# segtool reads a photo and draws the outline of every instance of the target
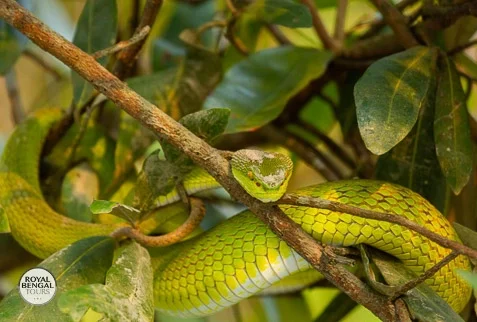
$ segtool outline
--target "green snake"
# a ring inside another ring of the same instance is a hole
[[[282,280],[310,269],[310,265],[249,211],[245,211],[210,230],[184,242],[163,248],[150,250],[154,272],[154,296],[156,309],[165,314],[184,317],[209,315],[264,290]],[[45,202],[40,188],[39,169],[40,155],[49,130],[62,115],[59,109],[45,109],[38,111],[16,128],[6,145],[0,169],[0,211],[6,214],[13,237],[27,250],[38,257],[44,258],[74,242],[90,236],[108,235],[117,229],[118,225],[80,222],[66,217],[56,212]],[[408,229],[392,223],[365,219],[343,213],[307,207],[282,205],[281,209],[320,243],[344,246],[352,246],[363,243],[384,251],[398,258],[411,270],[419,274],[430,268],[451,252]],[[322,184],[299,190],[300,194],[328,199],[367,209],[385,212],[405,217],[449,239],[458,240],[457,235],[448,221],[425,199],[408,189],[392,184],[369,180],[350,180]],[[261,161],[255,153],[250,151],[231,161],[232,172],[239,182],[252,196],[265,201],[277,200],[285,192],[292,165],[287,159],[266,154]],[[456,274],[455,269],[470,270],[468,257],[459,256],[425,282],[459,313],[464,307],[471,296],[471,287]],[[200,171],[184,181],[185,189],[190,195],[218,185],[210,175]],[[166,205],[179,199],[177,192],[173,192],[160,203]]]

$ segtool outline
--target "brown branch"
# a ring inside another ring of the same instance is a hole
[[[96,52],[92,54],[93,58],[97,59],[101,58],[105,56],[111,55],[122,50],[131,46],[138,43],[138,42],[143,40],[148,34],[150,32],[150,28],[149,26],[145,26],[138,32],[133,35],[130,39],[118,42],[118,43],[108,48],[103,49]]]
[[[271,34],[278,42],[279,43],[283,45],[289,45],[293,44],[291,42],[276,25],[275,25],[265,22],[264,24],[267,29]]]
[[[459,254],[455,251],[453,251],[445,257],[440,261],[428,270],[426,271],[418,277],[407,282],[401,285],[393,287],[393,294],[390,296],[393,301],[410,290],[414,288],[435,274],[442,268],[455,259]]]
[[[337,7],[336,19],[335,20],[334,39],[340,43],[342,47],[345,36],[345,23],[346,15],[348,4],[348,0],[338,0]]]
[[[418,233],[432,241],[446,248],[451,249],[458,254],[462,254],[477,259],[477,251],[458,242],[450,240],[406,218],[397,215],[368,210],[334,201],[314,197],[299,195],[292,193],[287,193],[276,204],[283,204],[296,205],[330,210],[332,211],[344,213],[363,218],[393,223],[407,228]]]
[[[11,110],[12,120],[14,124],[19,124],[25,117],[25,113],[20,99],[15,71],[12,67],[9,72],[5,76],[7,94],[9,99]]]
[[[477,39],[474,39],[462,45],[456,47],[448,51],[447,54],[451,56],[456,54],[469,48],[475,45],[477,45]]]
[[[128,76],[133,67],[136,60],[138,54],[145,42],[147,38],[147,36],[142,39],[134,44],[128,47],[124,50],[118,55],[116,64],[113,71],[114,75],[121,79]],[[148,0],[145,5],[143,10],[143,14],[140,21],[135,33],[132,38],[136,37],[136,35],[140,33],[143,28],[147,26],[152,29],[152,27],[156,19],[156,17],[162,5],[163,0]]]
[[[147,247],[165,247],[176,243],[182,240],[195,230],[200,224],[206,213],[204,202],[200,199],[191,197],[189,198],[190,206],[190,212],[189,216],[185,222],[173,231],[160,236],[149,236],[145,235],[139,230],[132,227],[122,227],[118,229],[111,234],[111,237],[118,238],[128,237]]]
[[[235,36],[234,32],[236,23],[237,23],[238,16],[234,15],[229,19],[226,30],[225,35],[225,36],[230,43],[236,48],[238,52],[245,56],[249,56],[249,51],[245,45],[240,39]]]
[[[311,134],[315,136],[325,144],[331,152],[335,154],[342,162],[352,169],[356,169],[356,162],[349,156],[347,152],[343,149],[329,137],[307,121],[299,119],[297,122],[298,126],[303,128]]]
[[[419,45],[407,24],[407,20],[405,16],[393,5],[387,0],[371,0],[375,6],[382,14],[384,19],[394,32],[396,36],[404,47],[409,48]]]
[[[313,26],[318,37],[322,42],[324,47],[332,51],[333,53],[338,54],[341,52],[341,47],[339,43],[334,39],[330,35],[326,29],[320,17],[314,1],[310,0],[301,0],[302,4],[306,6],[310,12],[312,19]]]
[[[39,65],[49,73],[53,76],[54,79],[58,81],[59,80],[63,78],[62,74],[53,66],[48,62],[44,59],[32,51],[28,49],[26,49],[22,54],[32,60]]]
[[[261,220],[266,223],[277,236],[285,241],[329,280],[353,299],[366,307],[383,320],[396,321],[396,314],[392,302],[377,293],[340,265],[336,264],[336,255],[328,251],[328,247],[320,245],[297,224],[284,214],[278,207],[262,203],[247,194],[241,186],[235,181],[230,173],[229,163],[219,152],[197,137],[184,127],[133,91],[122,82],[94,60],[91,56],[81,50],[50,29],[26,10],[13,0],[0,0],[0,17],[23,33],[37,45],[56,57],[88,81],[99,91],[109,98],[119,107],[138,120],[145,126],[175,146],[188,156],[198,165],[205,169],[237,200],[249,208]]]

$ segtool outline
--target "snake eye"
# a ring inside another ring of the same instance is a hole
[[[256,182],[256,186],[259,187],[262,185],[258,182]]]

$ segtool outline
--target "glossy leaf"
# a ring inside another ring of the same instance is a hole
[[[246,59],[233,66],[226,74],[223,80],[205,102],[205,108],[226,107],[231,109],[231,115],[226,133],[231,133],[251,130],[270,122],[280,114],[288,100],[312,80],[320,76],[325,70],[328,62],[331,57],[329,53],[307,48],[287,46],[260,51],[251,55]]]
[[[86,284],[97,283],[103,282],[107,271],[111,265],[113,256],[114,245],[115,243],[113,239],[108,237],[92,237],[77,242],[57,252],[39,264],[38,266],[46,269],[54,275],[57,283],[57,292],[53,300],[42,306],[36,306],[26,303],[22,298],[17,289],[12,290],[0,303],[0,320],[3,321],[37,321],[47,316],[49,321],[69,321],[68,317],[60,311],[57,306],[57,302],[62,293]]]
[[[12,67],[16,61],[22,53],[29,39],[20,32],[8,24],[3,20],[0,19],[0,75],[5,75]],[[31,10],[32,5],[31,0],[17,0],[17,2],[28,10]]]
[[[154,316],[153,295],[153,273],[149,254],[146,249],[134,242],[131,242],[118,249],[115,261],[107,273],[105,285],[101,284],[96,284],[86,285],[64,293],[59,297],[58,304],[61,311],[68,314],[75,321],[79,321],[90,308],[95,312],[101,314],[104,319],[114,321],[152,321]]]
[[[439,62],[439,77],[437,86],[436,105],[436,110],[434,124],[434,133],[436,145],[436,152],[442,171],[446,177],[448,183],[456,195],[458,194],[469,180],[472,169],[472,146],[468,116],[466,105],[466,98],[461,85],[454,63],[446,56],[442,56]]]
[[[292,0],[261,0],[253,3],[247,10],[247,12],[252,12],[258,15],[258,17],[271,24],[281,25],[292,28],[306,28],[312,26],[312,20],[310,12],[306,6]]]
[[[463,45],[467,43],[472,36],[474,35],[477,28],[477,17],[471,16],[461,16],[457,21],[448,28],[443,31],[444,40],[446,47],[446,49],[450,50]]]
[[[461,317],[439,296],[425,283],[421,284],[408,291],[403,297],[414,319],[431,322],[452,321],[463,321]],[[398,260],[388,255],[381,253],[373,252],[372,260],[379,269],[387,283],[391,285],[401,285],[408,281],[417,278],[415,274],[405,268],[403,264]]]
[[[109,47],[114,44],[116,38],[117,24],[117,11],[116,0],[87,0],[82,12],[79,18],[73,41],[75,45],[87,53],[92,53]],[[75,103],[79,105],[87,100],[92,91],[93,87],[85,80],[75,72],[72,72],[73,94]],[[99,58],[97,61],[103,65],[107,62],[108,57]]]
[[[401,141],[410,132],[417,120],[420,109],[428,94],[431,83],[435,51],[426,47],[414,47],[414,48],[383,58],[372,64],[356,84],[354,92],[358,125],[362,137],[368,149],[375,154],[380,155],[385,153]]]
[[[134,223],[140,215],[140,211],[132,207],[119,203],[111,201],[101,200],[95,200],[90,204],[90,209],[93,214],[105,214],[103,213],[111,214],[126,220],[130,222],[130,223]]]
[[[399,184],[409,188],[423,196],[428,200],[438,209],[444,214],[448,199],[446,180],[440,168],[435,149],[433,124],[435,108],[435,94],[430,94],[421,107],[419,119],[412,130],[405,138],[388,152],[379,157],[376,170],[376,178],[382,180]],[[431,92],[434,92],[435,84],[432,87]]]

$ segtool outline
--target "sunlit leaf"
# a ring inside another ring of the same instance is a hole
[[[111,265],[113,256],[114,244],[114,239],[107,237],[92,237],[87,239],[81,240],[57,252],[39,264],[38,266],[46,269],[52,273],[56,280],[57,286],[57,291],[53,300],[44,305],[40,306],[31,305],[24,301],[19,293],[18,289],[12,290],[0,303],[0,321],[39,321],[40,317],[48,317],[48,321],[63,321],[68,320],[67,316],[61,312],[57,306],[57,302],[63,292],[88,284],[103,282],[107,271]]]
[[[437,84],[436,107],[434,126],[434,133],[436,145],[436,152],[442,171],[445,175],[448,183],[456,195],[458,194],[469,180],[472,169],[472,146],[468,116],[466,105],[466,99],[454,63],[446,56],[442,56],[440,60],[438,84]]]
[[[93,199],[97,197],[99,190],[99,184],[98,179],[95,173],[87,164],[83,163],[69,171],[64,178],[61,189],[61,203],[64,210],[64,215],[79,221],[90,222],[92,221],[92,215],[89,210],[89,206]]]
[[[109,47],[114,44],[116,38],[117,24],[117,13],[116,0],[87,0],[77,24],[73,43],[78,47],[84,51],[91,54],[95,52]],[[80,104],[87,100],[92,91],[93,87],[85,80],[75,72],[72,72],[73,91],[75,104]],[[103,65],[107,62],[108,57],[103,57],[97,61]]]
[[[101,284],[95,284],[85,285],[70,291],[64,293],[59,297],[58,304],[61,311],[68,314],[75,321],[80,321],[89,308],[100,314],[105,318],[112,321],[152,321],[154,313],[153,298],[153,273],[149,253],[135,242],[131,242],[118,249],[115,261],[107,273],[105,285]]]
[[[431,84],[433,65],[435,61],[435,50],[425,47],[414,47],[414,48],[380,59],[369,67],[362,77],[356,84],[354,92],[358,124],[361,135],[368,149],[375,154],[381,155],[387,152],[404,138],[412,129],[418,117],[420,109],[426,98]]]
[[[290,98],[305,86],[313,79],[319,77],[325,70],[331,54],[313,49],[287,46],[260,51],[252,55],[234,66],[226,73],[225,77],[205,103],[205,108],[226,107],[231,109],[231,115],[226,133],[230,133],[250,130],[268,123],[280,114],[289,98]]]

